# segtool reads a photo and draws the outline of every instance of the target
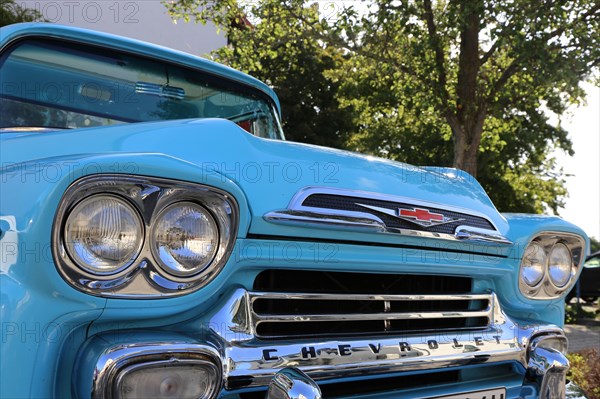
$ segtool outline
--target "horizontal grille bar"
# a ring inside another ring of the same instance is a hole
[[[356,301],[407,301],[452,300],[490,300],[491,294],[475,294],[453,295],[380,295],[359,294],[355,295],[325,294],[299,293],[253,292],[251,295],[253,300],[264,298],[272,299],[291,300],[297,299],[300,300],[333,300]]]
[[[309,335],[332,336],[363,334],[399,333],[427,330],[485,329],[491,323],[493,308],[493,296],[489,294],[437,295],[426,294],[420,295],[416,294],[406,295],[334,294],[258,292],[250,292],[249,296],[251,307],[251,315],[256,335],[262,338],[289,338]]]
[[[356,314],[352,315],[346,314],[326,314],[304,315],[300,316],[294,315],[258,315],[254,320],[258,323],[265,321],[277,322],[298,321],[343,321],[347,320],[351,321],[388,320],[428,319],[447,318],[485,317],[489,315],[488,310],[483,312],[451,312],[441,313],[435,312],[409,313],[393,313],[371,314]]]

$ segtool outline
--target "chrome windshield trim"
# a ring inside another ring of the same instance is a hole
[[[28,132],[37,133],[43,133],[67,130],[71,129],[67,127],[32,127],[26,126],[24,127],[4,127],[0,128],[0,133],[24,133],[22,132],[30,133]]]
[[[286,209],[272,211],[265,214],[262,218],[270,223],[329,229],[342,229],[354,231],[396,234],[410,236],[478,243],[477,242],[496,245],[513,245],[512,241],[500,234],[494,223],[484,214],[467,209],[434,202],[418,200],[411,198],[355,190],[326,187],[309,186],[300,190],[293,196]],[[389,227],[377,216],[367,212],[361,212],[311,207],[302,205],[305,199],[314,194],[334,195],[387,201],[433,208],[465,214],[484,219],[490,223],[494,230],[490,230],[467,226],[458,226],[454,234],[440,233],[428,231]]]

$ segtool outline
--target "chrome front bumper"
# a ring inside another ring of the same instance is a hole
[[[566,373],[569,367],[569,362],[560,349],[566,350],[566,339],[563,335],[555,334],[540,335],[533,339],[528,349],[529,359],[527,371],[537,384],[538,399],[564,399],[566,395]],[[277,373],[271,380],[267,394],[265,399],[321,399],[322,395],[317,383],[304,373],[294,368],[285,368]],[[477,398],[506,399],[506,391],[502,388],[440,397],[436,399],[470,399]],[[527,397],[526,393],[535,392],[528,386],[520,397]],[[563,348],[555,348],[562,343],[565,343]]]
[[[266,399],[321,399],[322,397],[321,392],[317,384],[308,376],[299,370],[294,368],[287,368],[278,372],[271,381],[266,397]]]
[[[259,339],[253,334],[251,309],[248,304],[250,294],[242,289],[236,289],[207,321],[193,321],[177,329],[187,334],[157,332],[153,333],[121,332],[117,338],[105,333],[91,340],[79,355],[80,362],[76,367],[78,381],[92,380],[92,398],[111,397],[121,369],[130,364],[149,361],[188,359],[192,352],[223,370],[221,385],[225,392],[232,393],[268,387],[268,399],[321,398],[317,383],[418,371],[423,372],[468,366],[513,363],[525,371],[522,398],[556,399],[565,397],[565,379],[569,361],[565,357],[567,342],[562,329],[551,325],[521,326],[512,321],[502,312],[496,300],[492,309],[493,321],[487,328],[478,330],[401,336],[386,336],[380,339],[346,338],[341,340],[305,339],[292,341]],[[89,364],[89,359],[97,359],[95,364]]]

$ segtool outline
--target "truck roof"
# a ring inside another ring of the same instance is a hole
[[[123,51],[139,54],[201,70],[208,73],[249,86],[259,90],[271,98],[276,106],[279,113],[281,113],[280,104],[275,92],[263,82],[247,74],[221,64],[191,54],[146,42],[107,33],[81,28],[42,22],[34,22],[30,23],[22,23],[10,25],[0,28],[0,50],[14,40],[25,37],[38,37],[53,38],[93,44],[105,47],[111,47]]]

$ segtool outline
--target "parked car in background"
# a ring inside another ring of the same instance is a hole
[[[570,292],[567,297],[567,301],[578,295],[587,302],[595,302],[600,296],[600,250],[588,256],[585,261],[577,284]]]
[[[285,141],[280,123],[281,111],[277,97],[267,85],[237,71],[197,57],[121,37],[50,24],[37,23],[8,26],[0,30],[0,241],[1,245],[0,284],[0,398],[168,398],[237,399],[322,398],[553,399],[564,398],[567,342],[563,331],[564,299],[579,276],[588,240],[583,230],[555,216],[500,214],[475,178],[452,168],[414,166],[343,151]]]

